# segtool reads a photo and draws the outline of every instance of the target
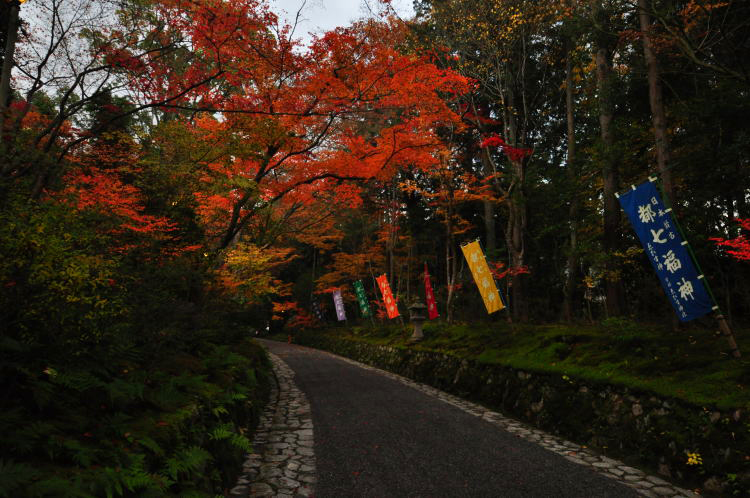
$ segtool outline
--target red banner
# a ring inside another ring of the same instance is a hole
[[[384,274],[376,278],[379,287],[386,307],[388,317],[391,319],[399,316],[399,312],[397,306],[397,304],[393,297],[387,278],[385,274]]]
[[[428,316],[431,321],[439,316],[437,309],[433,291],[428,270],[427,264],[425,262],[424,269],[424,274],[425,294],[427,303],[428,311]]]

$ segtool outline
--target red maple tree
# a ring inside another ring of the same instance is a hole
[[[204,164],[206,189],[196,193],[204,221],[209,222],[218,247],[227,247],[261,210],[272,208],[287,212],[313,200],[325,190],[334,191],[340,205],[356,204],[358,191],[354,182],[375,178],[389,178],[398,167],[430,168],[437,164],[436,153],[444,146],[436,131],[441,126],[462,127],[459,117],[451,110],[444,97],[468,91],[466,79],[450,71],[439,69],[425,57],[400,53],[396,48],[405,40],[406,28],[396,21],[368,21],[335,30],[313,40],[305,49],[290,37],[290,27],[279,26],[277,17],[255,0],[232,2],[161,0],[157,3],[161,16],[190,39],[195,52],[203,54],[202,59],[176,75],[173,62],[164,57],[129,59],[127,43],[107,55],[131,75],[131,84],[138,95],[167,109],[202,111],[209,114],[191,124],[197,139],[214,140],[218,147],[240,143],[243,147],[233,147],[230,160]],[[222,191],[214,186],[228,178],[233,180],[231,187]]]

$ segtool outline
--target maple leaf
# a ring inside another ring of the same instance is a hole
[[[496,134],[493,134],[480,142],[480,148],[495,147],[499,147],[512,162],[517,162],[530,155],[533,153],[533,149],[521,147],[515,147],[508,144],[500,137]]]
[[[743,233],[732,239],[716,238],[710,238],[710,240],[714,241],[718,246],[727,248],[726,253],[738,260],[750,261],[750,239],[747,234]],[[750,218],[744,219],[736,219],[742,229],[750,233]]]

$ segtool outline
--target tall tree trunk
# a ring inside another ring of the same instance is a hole
[[[389,235],[387,245],[388,275],[388,279],[391,289],[397,289],[395,286],[396,282],[395,269],[396,264],[394,251],[395,247],[396,231],[395,222],[396,224],[395,199],[395,184],[391,190],[390,202],[388,207],[389,225]]]
[[[496,240],[495,203],[491,200],[483,200],[484,215],[485,235],[485,245],[487,254],[492,256],[493,258],[496,250]]]
[[[605,15],[598,0],[592,0],[592,9],[595,33],[594,44],[599,110],[599,118],[602,147],[602,166],[604,206],[603,223],[603,247],[606,259],[605,266],[605,287],[608,316],[617,316],[623,313],[623,288],[621,280],[617,275],[616,263],[612,254],[619,249],[621,238],[621,220],[620,207],[615,195],[619,187],[619,170],[618,159],[614,150],[614,138],[612,132],[614,113],[614,98],[615,78],[611,65],[610,36]]]
[[[447,289],[446,302],[446,322],[450,324],[453,320],[453,313],[452,304],[457,276],[458,270],[458,264],[457,251],[455,245],[455,236],[453,232],[452,222],[453,212],[453,193],[451,189],[449,193],[448,202],[446,208],[446,237],[445,241],[446,247],[446,285]],[[448,186],[449,189],[453,188]]]
[[[11,74],[14,63],[14,56],[18,30],[19,26],[19,6],[17,2],[10,2],[11,6],[6,6],[8,17],[6,21],[6,26],[3,26],[5,44],[3,48],[2,65],[2,69],[0,72],[0,112],[6,112],[10,98],[10,82]]]
[[[566,277],[563,292],[564,296],[562,310],[564,321],[572,322],[574,316],[573,301],[578,279],[578,214],[580,210],[580,198],[577,187],[578,179],[578,171],[575,154],[576,150],[574,112],[574,83],[572,73],[572,40],[566,40],[566,112],[567,134],[567,163],[570,187],[569,230],[569,245],[565,271]]]
[[[644,54],[647,70],[650,104],[657,156],[657,165],[661,178],[664,190],[673,208],[675,201],[673,182],[669,168],[670,156],[670,150],[660,74],[660,69],[656,55],[653,49],[652,22],[649,10],[648,0],[638,0],[638,6]]]
[[[487,254],[493,257],[497,248],[496,231],[496,223],[495,216],[496,210],[495,201],[491,200],[484,200],[483,203],[485,232],[485,245]],[[478,151],[485,175],[488,176],[494,174],[494,169],[489,157],[489,151],[485,148]]]
[[[0,139],[3,139],[4,134],[5,122],[10,101],[10,82],[12,70],[14,63],[14,56],[18,30],[19,26],[19,5],[17,1],[13,1],[8,5],[3,6],[2,11],[5,11],[8,15],[6,26],[2,26],[5,43],[3,48],[2,67],[0,71]],[[1,165],[4,173],[7,169],[6,164]]]
[[[412,257],[412,240],[410,237],[408,249],[408,254],[406,262],[406,277],[405,281],[406,287],[406,302],[407,304],[411,303],[410,292],[410,284],[411,272],[410,274],[411,267],[410,265]]]
[[[495,217],[496,213],[496,201],[491,199],[482,200],[483,208],[483,216],[485,236],[485,247],[487,254],[491,257],[496,257],[497,242],[496,233],[497,226]],[[485,178],[489,177],[496,172],[495,168],[489,156],[489,152],[487,148],[478,148],[477,153],[480,160]],[[479,116],[489,119],[491,117],[488,105],[479,105],[474,106],[475,113]],[[478,129],[482,130],[482,124],[480,118],[475,121]],[[475,158],[471,158],[467,167],[471,169],[471,161]],[[493,186],[497,183],[496,177],[492,183]]]
[[[648,0],[638,0],[638,7],[642,38],[642,42],[647,70],[647,74],[649,89],[649,97],[655,143],[657,155],[657,167],[662,181],[662,185],[670,206],[676,211],[676,201],[671,173],[669,168],[670,158],[670,151],[662,89],[659,63],[653,49],[652,22],[649,12],[650,6]],[[672,329],[678,332],[681,328],[681,323],[675,314],[672,314]]]
[[[525,234],[527,222],[526,213],[526,200],[522,189],[523,183],[523,161],[511,161],[514,185],[509,191],[507,203],[509,214],[506,232],[506,241],[510,257],[510,267],[514,270],[511,275],[511,313],[515,321],[528,321],[528,306],[525,285],[525,273],[518,272],[525,266]]]
[[[511,311],[514,321],[528,321],[528,304],[525,286],[526,274],[519,271],[525,266],[525,243],[527,220],[527,208],[524,188],[525,182],[524,159],[510,161],[511,167],[511,177],[506,199],[509,213],[505,236],[509,254],[511,273]],[[507,94],[507,107],[508,111],[506,121],[507,141],[515,147],[522,147],[526,144],[521,144],[523,137],[519,138],[515,97],[511,82],[512,78],[506,74],[509,90]]]

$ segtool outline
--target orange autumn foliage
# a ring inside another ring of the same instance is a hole
[[[259,2],[248,0],[228,2],[160,0],[155,3],[161,15],[172,23],[172,28],[182,33],[203,57],[176,78],[168,60],[156,57],[136,69],[129,69],[128,54],[135,51],[126,44],[107,55],[132,74],[131,85],[145,100],[167,100],[169,95],[181,95],[165,104],[163,108],[186,108],[210,111],[217,117],[203,116],[192,125],[197,139],[213,143],[228,152],[222,161],[202,163],[205,188],[196,193],[202,219],[218,238],[220,247],[227,247],[260,210],[289,197],[287,206],[312,202],[323,191],[333,191],[340,206],[357,207],[358,191],[350,182],[389,177],[400,167],[431,168],[437,164],[436,153],[445,148],[436,130],[441,126],[462,127],[460,119],[450,108],[444,97],[468,92],[468,80],[451,71],[439,69],[425,57],[402,54],[395,48],[405,40],[406,28],[399,22],[364,21],[347,28],[339,28],[313,40],[305,51],[288,36],[290,28],[281,26],[278,37],[271,35],[279,20]]]

